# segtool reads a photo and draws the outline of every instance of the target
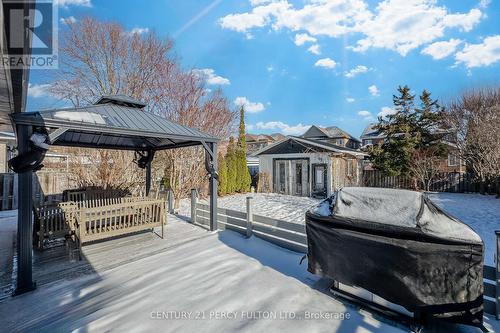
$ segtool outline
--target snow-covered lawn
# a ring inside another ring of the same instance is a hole
[[[482,239],[485,245],[485,262],[487,265],[494,266],[494,255],[496,251],[496,241],[495,230],[500,230],[500,199],[497,199],[492,195],[450,193],[430,193],[429,195],[432,201],[438,205],[448,213],[470,226]]]
[[[275,194],[254,193],[252,194],[237,194],[218,198],[218,206],[222,208],[246,212],[246,197],[251,195],[252,201],[253,213],[259,215],[270,217],[295,223],[305,223],[305,212],[310,208],[318,204],[321,200],[307,197],[303,197]],[[190,216],[190,199],[182,199],[180,213],[186,216]]]
[[[450,214],[456,217],[471,227],[478,233],[485,243],[485,263],[489,265],[494,265],[494,254],[496,250],[495,235],[495,230],[500,230],[500,199],[496,199],[494,196],[475,194],[443,193],[429,193],[430,199]],[[246,196],[253,196],[253,208],[254,214],[262,215],[295,223],[304,223],[304,215],[307,210],[322,200],[312,198],[292,196],[287,195],[254,193],[255,194],[237,194],[219,198],[218,205],[220,207],[244,212],[246,209]],[[190,216],[190,199],[182,199],[180,213],[186,216]]]
[[[403,332],[399,328],[378,320],[369,314],[347,306],[324,292],[328,285],[306,271],[307,264],[298,265],[302,255],[273,245],[255,237],[247,239],[231,231],[209,232],[170,216],[167,237],[191,236],[192,240],[171,247],[157,254],[110,270],[71,280],[40,286],[36,291],[0,302],[0,326],[4,332],[22,331],[37,332],[81,331],[90,332],[261,332]]]

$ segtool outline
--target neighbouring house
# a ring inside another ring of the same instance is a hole
[[[259,170],[259,162],[258,158],[251,155],[254,153],[264,148],[269,145],[281,140],[286,137],[280,133],[270,134],[271,135],[263,134],[246,134],[247,154],[247,165],[252,181],[251,185],[255,188],[257,187]]]
[[[247,156],[271,144],[281,140],[285,137],[284,135],[278,133],[269,135],[263,134],[246,134]]]
[[[458,149],[456,145],[456,135],[447,131],[447,134],[443,138],[442,142],[448,146],[448,155],[440,161],[439,170],[442,172],[451,172],[466,173],[466,166],[464,161],[460,157]],[[362,150],[367,151],[369,147],[380,143],[384,141],[386,136],[378,130],[376,128],[376,124],[369,124],[364,130],[361,136],[362,144]],[[367,160],[364,165],[364,170],[373,170],[372,164]]]
[[[361,144],[362,148],[365,148],[377,144],[385,139],[385,136],[376,128],[376,124],[369,124],[364,130],[362,133],[360,138],[362,143]]]
[[[302,196],[325,197],[343,186],[359,186],[362,179],[362,162],[366,154],[351,148],[333,144],[328,141],[301,137],[288,136],[283,139],[254,153],[259,159],[259,171],[267,173],[270,183],[268,187],[275,193]],[[313,130],[305,133],[313,134]]]
[[[338,127],[334,126],[326,127],[321,127],[313,125],[300,137],[307,139],[311,139],[335,145],[341,147],[345,147],[353,149],[360,149],[361,141]]]
[[[0,132],[0,173],[6,173],[10,172],[7,161],[8,162],[14,155],[16,143],[16,138],[14,132]]]

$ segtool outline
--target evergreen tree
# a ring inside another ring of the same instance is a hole
[[[251,184],[251,177],[247,166],[246,159],[246,153],[247,149],[246,142],[245,123],[244,118],[244,110],[243,105],[240,109],[240,113],[239,134],[237,145],[237,186],[237,190],[242,193],[249,192]]]
[[[236,146],[233,137],[230,137],[229,143],[227,151],[225,161],[226,159],[227,173],[227,181],[226,192],[229,194],[236,192],[237,167],[236,169],[237,164],[236,157]]]
[[[219,151],[218,157],[219,175],[219,179],[218,194],[221,196],[227,194],[227,186],[228,178],[226,160],[222,153],[220,152]]]
[[[439,132],[441,115],[441,109],[436,100],[432,100],[428,91],[424,90],[420,97],[420,107],[415,107],[415,95],[411,95],[409,86],[399,87],[398,90],[399,94],[392,97],[396,112],[384,118],[380,117],[377,128],[380,132],[385,134],[386,138],[384,142],[371,148],[370,157],[375,167],[388,175],[393,176],[399,175],[408,176],[411,174],[411,164],[415,151],[421,149],[435,149],[437,145],[441,145]]]

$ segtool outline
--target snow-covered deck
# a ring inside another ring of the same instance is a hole
[[[66,275],[51,282],[45,279],[36,291],[0,302],[0,326],[5,332],[24,331],[44,331],[48,332],[77,330],[90,331],[176,331],[188,332],[200,330],[210,332],[234,331],[371,332],[401,332],[400,328],[378,320],[368,313],[362,313],[341,303],[326,293],[329,281],[321,280],[306,271],[306,264],[299,265],[301,255],[278,247],[256,238],[246,239],[232,231],[210,232],[170,216],[165,240],[153,239],[150,234],[135,235],[84,247],[84,255],[92,270],[85,273],[81,271],[75,276]],[[307,312],[312,316],[324,316],[318,319],[307,319]],[[70,261],[59,269],[71,267]],[[327,312],[333,318],[323,318]],[[334,316],[346,316],[343,321]],[[50,262],[46,262],[47,267],[53,266]]]
[[[33,292],[0,301],[0,326],[5,332],[27,331],[48,332],[76,330],[81,331],[144,331],[214,332],[231,331],[274,332],[278,331],[297,332],[405,332],[401,327],[334,299],[327,290],[331,281],[317,278],[306,271],[307,264],[298,265],[302,255],[273,245],[255,237],[248,239],[232,231],[210,232],[181,220],[174,216],[169,216],[165,239],[161,239],[149,232],[85,246],[83,252],[84,260],[80,262],[60,255],[50,260],[49,251],[35,266],[35,278],[39,284],[38,289]],[[475,328],[440,324],[437,331],[458,332],[479,332]],[[500,323],[487,316],[486,325],[496,331],[500,330]],[[64,246],[53,253],[63,253]]]

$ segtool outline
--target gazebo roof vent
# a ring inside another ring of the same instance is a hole
[[[120,94],[115,94],[117,95],[104,95],[99,98],[94,104],[96,105],[103,104],[113,104],[130,107],[142,109],[148,105],[142,101],[136,100],[128,96]]]

